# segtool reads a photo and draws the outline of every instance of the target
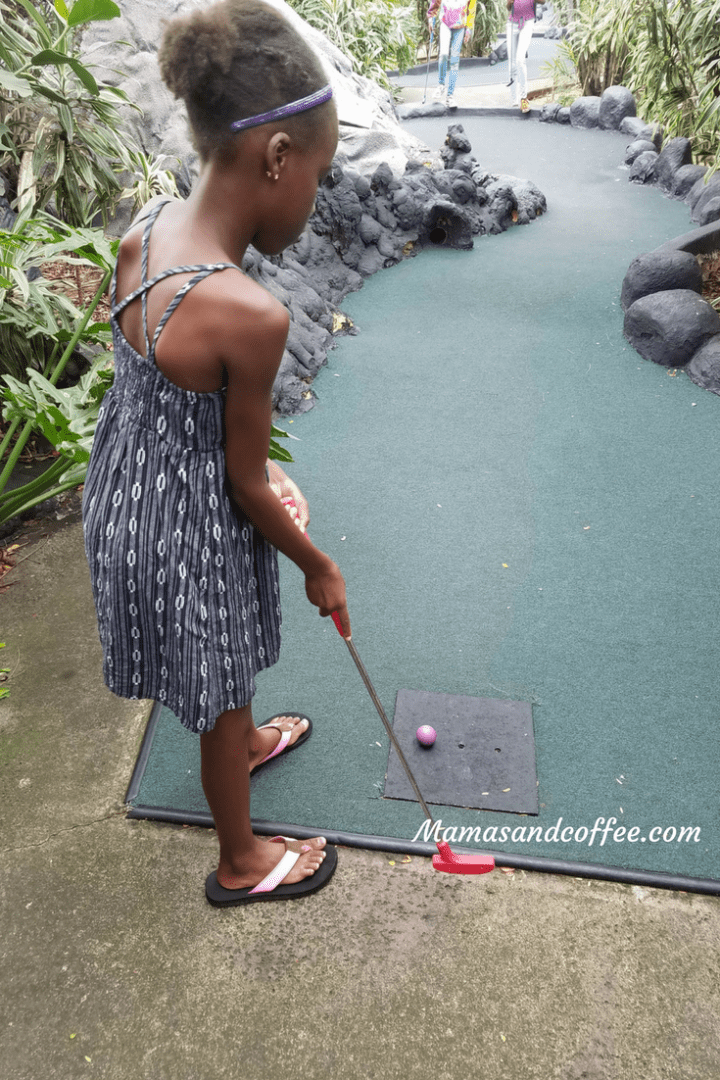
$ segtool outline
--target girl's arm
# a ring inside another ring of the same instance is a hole
[[[223,360],[228,372],[225,418],[226,422],[226,467],[232,497],[266,539],[295,563],[305,575],[307,596],[324,617],[337,609],[346,634],[350,633],[344,581],[336,564],[310,541],[294,522],[268,483],[265,471],[270,436],[272,407],[271,397],[273,384],[284,350],[289,324],[288,313],[275,299],[256,287],[241,299],[227,298],[229,308],[220,324],[231,328],[224,343]]]

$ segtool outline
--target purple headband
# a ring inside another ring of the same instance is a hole
[[[258,126],[292,116],[317,106],[331,99],[333,95],[332,88],[329,84],[308,96],[262,114],[233,122],[230,126],[232,131],[237,132],[251,127]]]

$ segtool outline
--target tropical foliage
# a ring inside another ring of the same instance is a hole
[[[0,371],[21,378],[28,368],[41,372],[54,363],[60,349],[73,335],[84,313],[55,284],[38,273],[38,266],[56,263],[99,266],[105,272],[113,263],[118,243],[106,240],[100,230],[74,229],[41,211],[35,219],[18,218],[12,231],[0,231]],[[111,338],[109,325],[92,323],[84,328],[79,343],[86,345],[107,345]]]
[[[42,343],[42,352],[34,358],[42,362],[42,371],[30,366],[23,381],[6,373],[3,416],[8,428],[0,445],[0,461],[10,452],[0,473],[0,524],[50,497],[82,482],[86,471],[90,445],[103,395],[112,383],[112,355],[102,348],[98,357],[77,385],[64,389],[57,388],[68,362],[80,345],[103,346],[109,339],[109,325],[90,322],[96,308],[108,287],[119,241],[107,241],[101,230],[73,229],[44,214],[37,220],[16,222],[16,231],[0,233],[0,329],[8,336],[26,334]],[[81,312],[60,294],[48,294],[43,281],[28,282],[24,267],[26,254],[40,244],[45,262],[57,258],[102,269],[103,278],[86,312]],[[11,474],[32,433],[39,430],[50,441],[58,456],[40,477],[18,489],[6,491]],[[43,359],[48,341],[53,343],[49,356]]]
[[[720,146],[720,0],[643,0],[642,5],[633,0],[577,0],[569,38],[560,45],[565,58],[576,68],[583,94],[598,95],[609,85],[620,84],[628,86],[636,96],[641,115],[663,126],[666,136],[684,136],[692,139],[695,158],[717,163]]]
[[[127,133],[123,129],[119,105],[130,104],[124,91],[106,84],[98,84],[80,47],[81,30],[91,21],[113,19],[121,14],[113,0],[78,0],[69,8],[64,0],[54,0],[54,6],[33,4],[30,0],[0,0],[0,169],[13,190],[17,208],[29,217],[52,202],[57,215],[72,225],[85,226],[99,211],[104,216],[123,190],[118,173],[134,170]]]
[[[470,45],[470,54],[474,56],[486,56],[495,42],[499,33],[505,28],[507,20],[507,7],[506,0],[477,0],[473,35]]]
[[[102,398],[113,380],[110,325],[91,319],[108,285],[119,242],[106,239],[102,230],[87,227],[99,213],[105,224],[121,198],[132,198],[136,208],[158,193],[177,195],[176,181],[163,160],[143,154],[129,134],[118,107],[130,103],[124,91],[96,81],[80,42],[81,31],[90,21],[115,19],[121,12],[113,0],[78,0],[70,7],[65,0],[0,0],[0,192],[7,195],[18,214],[10,230],[0,230],[0,374],[6,386],[0,386],[4,431],[0,449],[0,523],[83,481]],[[100,268],[100,284],[90,305],[84,311],[41,272],[54,263]],[[54,448],[55,460],[39,478],[18,489],[7,491],[9,479],[31,435],[41,432]],[[67,366],[80,352],[87,369],[76,384],[67,386]]]
[[[386,71],[397,69],[402,72],[415,63],[418,37],[421,29],[413,0],[404,4],[393,0],[288,0],[302,18],[325,34],[337,47],[354,61],[356,71],[390,89]]]

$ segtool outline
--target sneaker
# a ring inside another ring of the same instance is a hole
[[[448,95],[445,103],[448,108],[456,108],[457,104],[455,100],[454,95]]]
[[[432,101],[440,101],[444,99],[446,93],[446,89],[444,85],[439,84],[434,90],[432,94]]]
[[[521,112],[526,113],[530,111],[530,106],[529,102],[527,98],[522,98],[520,104]]]

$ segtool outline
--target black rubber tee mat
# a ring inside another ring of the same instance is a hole
[[[402,689],[397,694],[393,729],[425,801],[439,805],[537,815],[539,811],[532,706],[528,702],[417,691]],[[416,801],[412,787],[397,755],[391,745],[384,791],[385,798]],[[423,725],[431,725],[437,733],[435,744],[425,748],[416,737],[417,729]]]

